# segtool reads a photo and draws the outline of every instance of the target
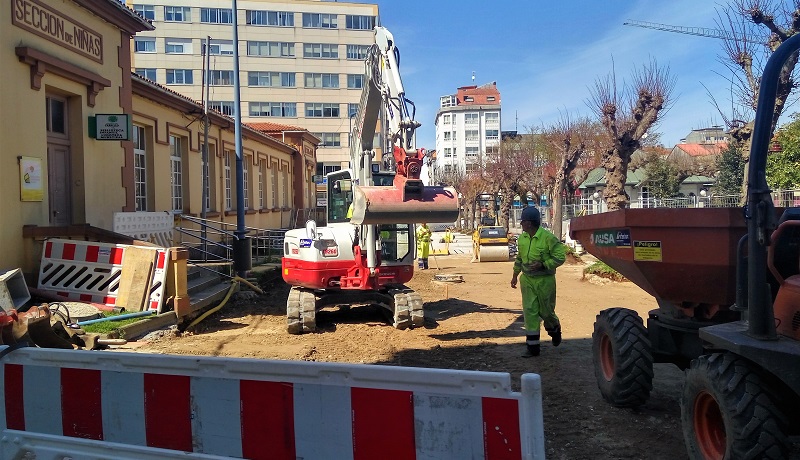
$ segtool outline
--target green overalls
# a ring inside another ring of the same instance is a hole
[[[515,275],[521,272],[520,281],[520,286],[522,297],[525,328],[529,336],[536,336],[529,345],[538,345],[539,333],[542,320],[545,328],[551,334],[556,331],[560,332],[560,322],[555,312],[556,296],[556,287],[555,272],[556,268],[565,262],[565,247],[553,234],[540,227],[532,237],[528,233],[522,232],[517,241],[518,251],[513,270]],[[536,271],[530,270],[530,264],[536,261],[543,262],[543,268]]]

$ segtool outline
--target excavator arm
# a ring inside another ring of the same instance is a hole
[[[352,134],[351,165],[354,171],[354,198],[351,222],[355,224],[376,224],[438,222],[454,222],[458,215],[457,192],[451,187],[425,186],[420,177],[425,151],[415,147],[415,131],[421,124],[414,119],[415,111],[413,102],[407,99],[399,71],[399,53],[391,33],[383,27],[375,27],[375,43],[370,47],[365,64],[365,83]],[[395,177],[393,186],[373,186],[371,165],[375,155],[373,143],[375,131],[382,109],[385,109],[388,135],[392,143],[392,153],[395,165]]]

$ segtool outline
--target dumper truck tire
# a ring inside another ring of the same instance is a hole
[[[600,312],[595,321],[593,336],[593,357],[595,376],[603,398],[616,407],[636,407],[646,402],[652,389],[653,369],[653,358],[647,332],[637,312],[622,308],[611,308]]]
[[[788,423],[786,417],[778,408],[767,385],[747,361],[730,353],[719,353],[700,357],[693,360],[687,372],[681,397],[681,418],[684,437],[689,457],[693,459],[785,459],[788,454],[788,440],[785,433]]]

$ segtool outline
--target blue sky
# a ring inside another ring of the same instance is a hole
[[[655,130],[662,133],[662,143],[670,148],[693,129],[724,124],[704,85],[710,90],[719,103],[730,108],[730,71],[718,61],[723,48],[721,40],[622,25],[628,19],[686,26],[715,27],[717,2],[705,0],[607,0],[567,0],[558,2],[496,0],[491,2],[474,0],[394,0],[378,2],[381,24],[392,32],[401,54],[400,70],[407,95],[417,106],[417,118],[423,125],[418,131],[418,147],[435,148],[434,120],[441,95],[455,94],[457,87],[472,84],[472,72],[478,85],[495,81],[502,96],[502,130],[524,130],[528,127],[552,125],[565,111],[573,115],[592,115],[586,103],[596,79],[607,75],[615,65],[618,81],[629,78],[632,69],[647,64],[652,57],[661,65],[668,65],[676,79],[672,107]]]

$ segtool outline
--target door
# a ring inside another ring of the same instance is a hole
[[[50,216],[50,225],[57,226],[71,224],[71,215],[70,178],[70,154],[68,146],[50,143],[48,146],[48,192]]]
[[[49,94],[46,98],[47,155],[48,172],[49,223],[54,226],[72,224],[71,191],[71,169],[70,146],[67,99]]]

